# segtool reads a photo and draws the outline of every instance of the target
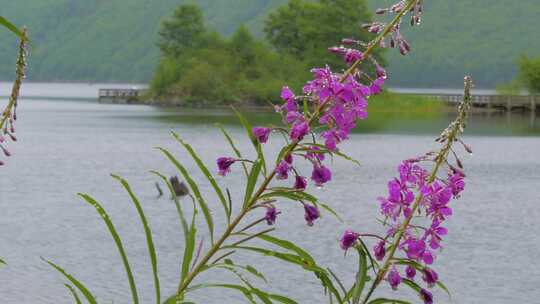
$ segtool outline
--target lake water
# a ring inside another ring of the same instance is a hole
[[[10,145],[14,155],[0,171],[0,254],[10,265],[0,268],[0,303],[73,303],[63,284],[63,278],[40,260],[40,256],[53,260],[86,284],[99,297],[100,303],[130,303],[129,290],[117,251],[102,221],[92,208],[75,196],[77,192],[89,193],[101,201],[115,223],[130,257],[143,303],[153,303],[153,287],[144,234],[133,206],[119,185],[109,177],[109,172],[117,173],[128,179],[141,199],[155,237],[163,294],[172,294],[177,282],[183,239],[173,204],[166,198],[156,198],[155,178],[147,172],[155,168],[168,175],[177,174],[171,165],[153,147],[168,147],[191,170],[197,180],[203,181],[190,159],[168,135],[172,128],[194,146],[205,161],[212,162],[218,156],[230,154],[228,147],[213,123],[222,122],[236,139],[242,150],[251,151],[242,131],[225,112],[188,112],[144,106],[104,105],[88,100],[27,99],[21,101],[18,125],[18,143]],[[436,303],[533,303],[540,297],[540,230],[538,223],[540,216],[540,116],[503,115],[477,115],[472,118],[465,139],[474,149],[474,156],[463,155],[468,174],[466,191],[461,199],[455,202],[454,217],[447,222],[450,232],[436,266],[440,276],[453,293],[452,301],[441,292],[436,292]],[[452,118],[447,115],[417,119],[380,113],[372,115],[341,149],[363,163],[359,168],[341,160],[334,161],[335,179],[322,190],[312,190],[344,217],[345,225],[327,215],[312,228],[305,226],[302,208],[289,203],[280,208],[284,213],[278,217],[276,235],[290,238],[312,251],[321,264],[328,266],[349,280],[354,274],[356,265],[352,254],[345,259],[336,241],[345,227],[365,232],[382,231],[375,219],[378,207],[376,197],[384,193],[387,180],[395,174],[395,168],[400,160],[434,148],[433,137]],[[322,303],[323,293],[315,278],[292,267],[277,268],[274,259],[242,254],[238,262],[253,264],[267,275],[269,283],[260,287],[289,295],[300,303]],[[243,299],[233,292],[209,289],[192,294],[197,303],[243,303]],[[242,189],[241,171],[236,168],[231,176],[218,181],[230,187],[236,201]],[[218,272],[201,278],[216,282],[228,276]],[[217,223],[224,221],[217,204],[213,204]],[[258,113],[251,119],[271,121]],[[276,149],[269,144],[267,153],[276,154]],[[203,182],[203,194],[211,190]],[[271,142],[276,145],[280,138],[272,137]],[[420,301],[412,296],[413,304]]]

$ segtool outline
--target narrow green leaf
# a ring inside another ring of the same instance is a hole
[[[246,184],[246,188],[244,196],[244,200],[243,209],[250,207],[249,205],[251,202],[253,193],[261,170],[261,166],[262,162],[259,160],[253,164]]]
[[[88,303],[93,304],[97,304],[97,302],[95,298],[92,294],[81,282],[76,279],[71,275],[67,273],[59,266],[50,261],[43,258],[40,258],[54,268],[73,284],[83,295],[88,302]]]
[[[257,304],[252,295],[250,290],[247,288],[240,285],[232,284],[200,284],[202,289],[203,288],[223,288],[235,290],[240,291],[246,298],[249,302],[253,304]]]
[[[0,258],[0,264],[3,265],[7,265],[7,264],[4,259]]]
[[[411,304],[410,302],[399,300],[383,298],[377,298],[379,299],[375,299],[367,303],[370,304],[386,304],[384,303],[393,304]]]
[[[301,191],[297,191],[292,189],[286,188],[282,189],[280,189],[269,192],[264,194],[260,196],[260,199],[269,199],[275,197],[280,197],[289,199],[295,201],[308,201],[313,203],[317,203],[317,198],[314,196],[305,192]]]
[[[195,249],[196,237],[196,232],[195,217],[195,213],[194,213],[189,231],[188,237],[187,241],[185,245],[182,265],[181,278],[182,283],[188,274]]]
[[[76,303],[77,304],[82,304],[82,303],[76,291],[72,286],[68,284],[64,284],[65,287],[69,290],[73,297]]]
[[[449,290],[441,281],[437,281],[436,284],[437,286],[447,293],[447,294],[451,299],[452,297],[452,296]]]
[[[124,249],[121,239],[116,230],[109,216],[103,208],[97,201],[87,194],[79,193],[78,195],[86,202],[94,207],[105,223],[116,245],[124,266],[129,283],[132,296],[134,304],[139,303],[136,285],[129,263],[128,258]]]
[[[258,155],[258,159],[261,160],[262,164],[262,170],[265,175],[267,171],[266,167],[266,163],[264,155],[261,144],[258,141],[253,135],[252,131],[252,127],[248,120],[238,111],[234,108],[233,109],[240,122],[246,130],[247,134],[251,141]]]
[[[357,276],[352,295],[353,303],[356,304],[360,303],[360,298],[366,283],[367,277],[367,270],[368,270],[366,253],[364,252],[363,248],[356,246],[355,249],[357,250],[359,257],[359,267]]]
[[[418,284],[411,280],[403,278],[401,282],[408,286],[410,287],[410,288],[418,293],[422,290],[422,287],[418,285]]]
[[[157,257],[151,230],[146,217],[143,210],[140,202],[127,181],[121,177],[117,175],[112,174],[111,176],[118,181],[119,181],[130,197],[138,213],[140,219],[143,226],[146,238],[148,252],[150,259],[152,270],[155,289],[156,297],[156,303],[161,304],[160,285],[157,264]]]
[[[343,223],[343,221],[342,219],[337,212],[330,207],[326,204],[322,203],[318,203],[318,205],[322,207],[325,210],[334,216],[338,221]]]
[[[246,270],[255,276],[260,278],[261,279],[266,282],[267,281],[264,275],[255,268],[254,267],[250,265],[246,265],[245,267],[245,271]]]
[[[315,265],[315,261],[311,255],[301,248],[293,243],[292,242],[275,237],[267,235],[259,235],[258,238],[265,241],[273,244],[285,249],[292,251],[296,253],[305,260],[311,264]]]
[[[158,148],[171,162],[172,162],[181,173],[186,181],[190,186],[191,189],[194,194],[197,201],[202,211],[206,221],[210,235],[212,245],[214,242],[213,234],[214,228],[213,219],[210,210],[207,205],[203,198],[197,185],[190,175],[185,167],[167,150],[163,148]]]
[[[251,288],[250,291],[254,294],[265,304],[272,304],[272,302],[270,299],[269,295],[265,292],[259,289],[255,288]]]
[[[217,183],[214,177],[205,165],[192,147],[181,139],[178,134],[173,131],[172,134],[175,139],[186,149],[200,169],[205,176],[208,180],[214,189],[224,209],[228,219],[230,220],[231,212],[228,207],[227,201],[221,189]]]
[[[0,16],[0,25],[4,26],[5,27],[16,35],[21,39],[26,39],[26,38],[21,30],[16,26],[4,17]]]
[[[281,295],[273,294],[268,294],[269,297],[274,300],[284,304],[298,304],[297,302],[287,297]]]
[[[235,154],[239,159],[243,159],[243,157],[240,151],[236,146],[232,138],[228,133],[220,124],[216,124],[216,125],[221,131],[226,139],[233,150]],[[241,164],[245,173],[246,177],[249,175],[247,168],[244,162],[241,162]]]

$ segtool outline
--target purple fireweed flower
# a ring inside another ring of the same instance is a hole
[[[340,247],[344,250],[346,251],[354,245],[357,241],[359,237],[359,234],[351,230],[346,230],[340,240]]]
[[[428,291],[424,289],[421,289],[420,292],[420,297],[424,302],[424,304],[433,304],[433,294]]]
[[[373,249],[375,257],[378,261],[380,261],[384,259],[386,252],[385,245],[385,241],[381,241],[375,245]]]
[[[407,278],[410,280],[414,280],[416,273],[416,269],[413,267],[409,265],[410,266],[407,266],[405,271],[406,273]]]
[[[281,161],[277,167],[276,166],[276,171],[277,179],[283,180],[288,178],[288,173],[291,169],[291,166],[285,161]]]
[[[423,271],[423,274],[422,279],[427,283],[428,287],[432,287],[437,283],[438,279],[438,275],[435,271],[431,269],[426,267]]]
[[[305,121],[301,121],[303,122],[298,122],[294,123],[291,130],[290,135],[291,140],[295,141],[299,141],[303,139],[305,135],[309,133],[310,129],[309,124]]]
[[[364,55],[360,51],[353,49],[348,49],[345,54],[344,59],[347,64],[351,65],[357,61],[359,60],[363,60]]]
[[[299,190],[305,190],[307,187],[307,181],[305,177],[297,175],[295,179],[294,188],[294,189]]]
[[[442,236],[446,235],[449,231],[444,227],[440,226],[441,222],[437,219],[435,219],[432,223],[431,228],[427,229],[424,235],[424,238],[427,239],[429,238],[429,244],[431,248],[435,250],[436,249],[440,248],[440,242],[442,238]]]
[[[219,175],[224,176],[228,173],[230,172],[230,166],[236,162],[236,159],[229,157],[221,157],[217,159],[218,173]]]
[[[277,216],[277,211],[275,207],[271,206],[267,206],[266,208],[267,208],[265,216],[265,219],[268,225],[272,225],[275,223]]]
[[[463,174],[457,172],[449,176],[447,181],[450,187],[455,198],[459,197],[460,193],[464,190],[465,186],[465,183],[463,179]]]
[[[332,174],[330,170],[324,166],[320,165],[315,165],[313,169],[311,178],[315,183],[317,186],[321,186],[332,179]]]
[[[307,204],[304,204],[304,209],[305,213],[304,217],[308,225],[309,226],[313,226],[313,222],[319,218],[320,216],[319,210],[315,206]]]
[[[398,271],[394,265],[388,274],[387,279],[390,285],[393,290],[396,290],[399,284],[400,284],[402,280],[400,275]]]
[[[271,130],[270,128],[260,127],[255,127],[252,129],[253,135],[260,143],[266,143],[268,140],[270,132],[271,134]]]
[[[284,161],[288,163],[288,164],[292,164],[293,162],[293,158],[292,154],[288,154],[284,157]]]

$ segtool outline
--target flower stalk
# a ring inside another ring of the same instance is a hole
[[[472,80],[468,75],[464,80],[464,98],[458,109],[458,116],[449,126],[437,140],[446,142],[435,157],[435,163],[433,168],[427,181],[429,185],[436,180],[439,169],[446,161],[447,157],[451,151],[454,143],[459,140],[459,136],[463,132],[467,116],[471,101],[471,96]],[[411,225],[411,222],[424,197],[421,191],[413,203],[412,210],[398,230],[391,246],[385,262],[378,272],[376,277],[371,286],[362,303],[366,304],[375,290],[384,279],[392,264],[396,251],[399,247],[402,239],[405,233]]]
[[[267,190],[269,185],[277,175],[277,171],[275,167],[264,180],[258,189],[246,205],[236,217],[228,226],[219,239],[213,245],[200,261],[178,285],[176,298],[182,300],[183,295],[191,283],[195,278],[206,266],[206,265],[219,250],[228,238],[233,234],[234,230],[241,222],[245,215],[249,213],[262,195]],[[407,4],[386,26],[368,45],[362,56],[352,64],[343,74],[338,81],[343,84],[349,77],[353,75],[362,62],[370,56],[376,48],[380,46],[382,40],[386,38],[400,21],[403,16],[408,12],[417,4],[419,0],[410,0]],[[326,97],[317,105],[312,113],[303,113],[309,118],[306,122],[309,127],[320,118],[325,113],[330,97]],[[302,140],[302,138],[295,138],[278,158],[277,163],[287,156],[291,154]]]

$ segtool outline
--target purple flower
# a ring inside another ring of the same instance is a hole
[[[413,280],[414,280],[416,273],[416,269],[410,265],[406,267],[406,275],[408,279]]]
[[[268,225],[272,225],[275,223],[277,216],[277,211],[275,207],[271,206],[267,206],[266,208],[267,208],[265,216],[265,219]]]
[[[277,167],[276,166],[276,171],[277,179],[283,180],[288,178],[288,173],[291,169],[290,165],[285,161],[281,161]]]
[[[361,60],[363,59],[364,55],[359,51],[354,49],[350,49],[346,51],[344,58],[346,63],[350,65],[354,64],[356,61]]]
[[[423,271],[423,274],[422,279],[427,283],[430,288],[434,286],[437,283],[438,279],[438,275],[435,271],[431,269],[426,267]]]
[[[297,105],[295,101],[295,96],[293,92],[286,86],[282,88],[281,94],[281,98],[286,102],[284,106],[284,107],[287,112],[293,112],[297,111]]]
[[[313,222],[319,218],[320,216],[319,210],[314,206],[308,204],[304,204],[304,209],[305,213],[304,217],[308,225],[309,226],[313,226]]]
[[[270,128],[260,127],[254,127],[252,131],[255,138],[261,143],[266,143],[268,140],[270,132],[271,134],[271,130]]]
[[[383,260],[385,256],[386,252],[385,245],[385,241],[381,241],[375,245],[373,249],[374,251],[375,258],[379,261]]]
[[[315,183],[317,186],[321,186],[325,183],[331,180],[332,176],[332,174],[330,170],[324,166],[322,165],[315,165],[313,169],[311,178]]]
[[[390,285],[393,290],[396,290],[398,286],[401,282],[401,277],[395,266],[394,265],[388,274],[388,275],[387,279]]]
[[[428,291],[424,289],[421,289],[420,292],[420,297],[424,302],[424,304],[433,304],[433,295]]]
[[[359,237],[359,234],[351,230],[346,230],[340,240],[340,247],[344,250],[346,251],[356,243]]]
[[[307,187],[307,181],[305,177],[297,175],[295,179],[294,188],[294,189],[299,190],[305,190]]]
[[[293,162],[293,158],[292,154],[288,154],[284,157],[284,161],[288,163],[288,164],[292,164]]]
[[[217,165],[219,170],[218,173],[219,175],[224,176],[228,173],[230,172],[230,166],[236,162],[236,159],[229,157],[221,157],[217,159]]]
[[[465,184],[465,183],[463,179],[463,175],[457,172],[449,176],[448,181],[449,185],[452,190],[454,197],[459,197],[459,194],[464,190]]]
[[[303,139],[305,135],[309,133],[310,129],[310,128],[307,122],[303,121],[299,122],[297,122],[293,124],[290,134],[290,136],[291,140],[295,141],[299,141]]]

